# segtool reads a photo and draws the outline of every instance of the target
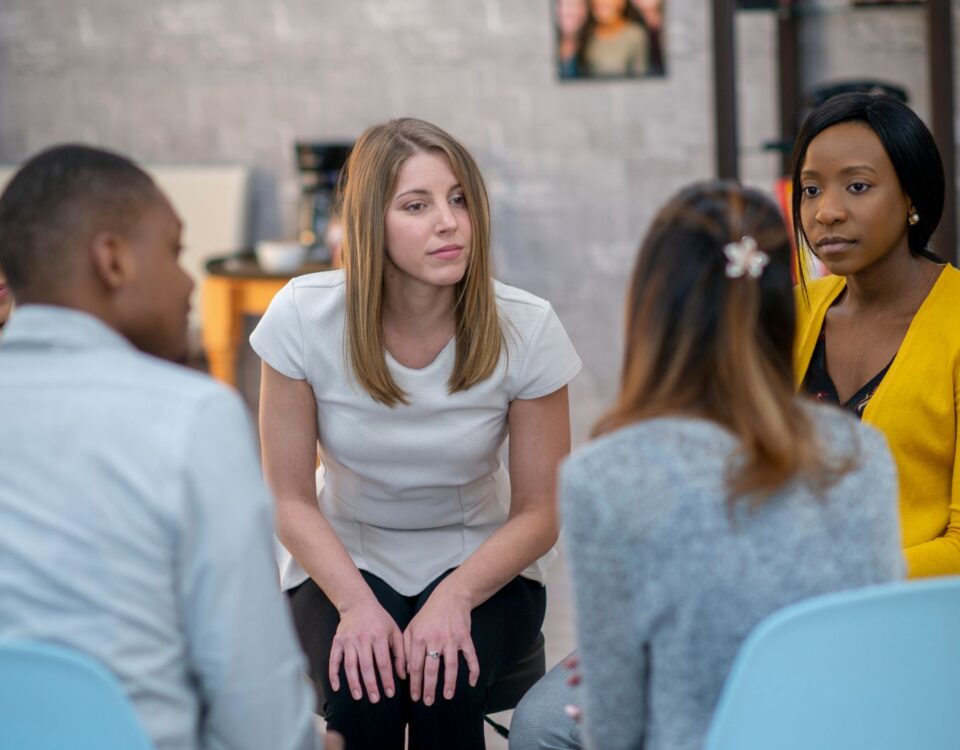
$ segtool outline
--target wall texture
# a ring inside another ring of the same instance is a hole
[[[615,390],[620,352],[622,298],[636,246],[655,209],[677,186],[713,173],[713,131],[709,2],[705,0],[667,0],[667,78],[631,82],[558,83],[553,71],[549,0],[159,0],[144,4],[114,0],[5,0],[0,9],[0,162],[17,162],[49,143],[76,139],[103,144],[153,163],[244,162],[256,167],[255,237],[292,233],[297,193],[291,146],[296,139],[352,139],[368,124],[394,116],[412,115],[432,120],[459,136],[474,152],[488,180],[494,208],[495,257],[499,277],[552,300],[587,365],[572,389],[575,439],[581,439]],[[808,37],[811,80],[848,72],[881,72],[916,89],[922,115],[927,107],[922,30],[918,9],[877,10],[810,21]],[[773,16],[768,13],[742,13],[738,19],[742,162],[745,180],[769,188],[778,164],[760,145],[776,137],[775,45]]]

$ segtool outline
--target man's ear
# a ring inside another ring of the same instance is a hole
[[[135,270],[135,261],[131,247],[125,239],[113,232],[104,231],[96,234],[91,242],[90,250],[93,266],[96,274],[101,283],[109,290],[116,290],[124,285],[133,277]]]

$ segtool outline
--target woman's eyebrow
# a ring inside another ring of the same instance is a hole
[[[398,199],[404,196],[412,194],[421,195],[427,195],[430,193],[426,189],[420,188],[415,188],[413,189],[407,190],[402,193],[399,193],[394,199]]]
[[[396,195],[394,201],[408,195],[412,194],[417,195],[429,195],[429,191],[423,188],[412,188]],[[448,188],[448,193],[455,190],[462,189],[461,183],[457,183]]]
[[[874,173],[878,171],[873,167],[866,164],[857,164],[845,167],[839,171],[842,174],[847,174],[855,172],[859,172],[868,171]]]

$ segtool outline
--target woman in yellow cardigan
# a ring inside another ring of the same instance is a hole
[[[802,279],[798,292],[798,332],[794,363],[798,386],[820,400],[834,402],[884,432],[898,465],[903,538],[909,573],[912,577],[960,573],[960,455],[958,441],[960,389],[960,273],[929,250],[927,244],[941,217],[944,201],[944,171],[934,140],[922,121],[905,105],[884,95],[848,94],[832,98],[809,115],[800,131],[794,153],[793,202],[798,247],[812,251],[833,275],[807,284]]]

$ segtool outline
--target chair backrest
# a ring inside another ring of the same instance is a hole
[[[172,203],[184,226],[182,242],[184,248],[179,261],[197,283],[191,299],[190,328],[191,352],[200,352],[201,301],[200,286],[206,275],[206,262],[212,258],[245,249],[250,243],[251,168],[242,165],[144,165],[147,170]]]
[[[0,641],[0,750],[151,750],[152,744],[140,724],[130,703],[115,677],[92,658],[71,649],[44,643]]]
[[[960,727],[956,721],[960,695],[960,576],[916,582],[888,584],[818,597],[781,610],[760,623],[744,643],[731,670],[715,712],[704,750],[809,750],[813,748],[843,748],[953,750],[960,748]]]

